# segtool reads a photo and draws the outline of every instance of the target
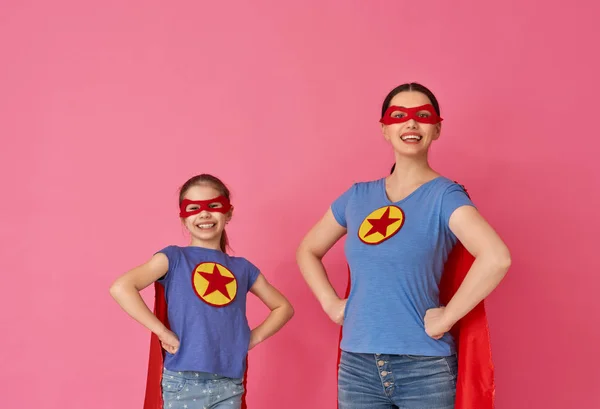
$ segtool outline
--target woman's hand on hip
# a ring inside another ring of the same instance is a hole
[[[345,308],[347,303],[347,299],[336,298],[330,301],[324,306],[324,310],[330,319],[335,323],[339,325],[343,325]]]
[[[445,307],[440,307],[438,308],[434,308],[427,310],[424,319],[424,324],[426,333],[432,338],[437,340],[443,337],[443,335],[451,329],[454,323],[449,322],[445,313]]]

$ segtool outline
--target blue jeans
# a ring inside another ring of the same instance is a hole
[[[456,355],[445,357],[434,357],[402,355],[368,354],[353,353],[342,351],[338,377],[338,399],[339,409],[453,409],[456,393],[457,359]]]
[[[217,375],[198,372],[175,372],[164,369],[162,380],[162,391],[163,395],[164,409],[237,409],[241,408],[242,396],[244,392],[243,379],[237,379],[222,377]]]

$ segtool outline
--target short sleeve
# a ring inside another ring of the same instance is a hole
[[[466,205],[476,207],[468,195],[464,187],[454,182],[445,192],[443,196],[442,201],[441,215],[446,226],[450,225],[449,224],[449,220],[454,211],[460,207],[461,207]]]
[[[247,291],[249,291],[256,281],[261,273],[261,271],[252,263],[247,260],[248,270],[248,284]]]
[[[169,246],[162,249],[155,253],[156,254],[161,253],[167,256],[169,266],[166,274],[157,281],[163,285],[167,284],[170,280],[171,276],[171,271],[175,270],[179,262],[180,252],[177,246]]]
[[[347,227],[346,214],[346,208],[349,201],[353,194],[356,189],[356,183],[355,183],[342,194],[332,203],[331,208],[333,214],[335,219],[341,226],[345,228]]]

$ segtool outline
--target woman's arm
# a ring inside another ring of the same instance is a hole
[[[338,223],[332,213],[330,208],[319,222],[307,233],[297,250],[296,257],[299,268],[305,280],[321,305],[331,320],[339,324],[343,323],[343,316],[346,300],[342,300],[337,294],[328,279],[326,271],[322,262],[322,258],[333,246],[338,240],[346,234],[347,230]]]
[[[449,227],[466,249],[474,256],[475,260],[461,285],[446,307],[429,310],[425,317],[425,325],[427,333],[434,338],[438,339],[463,317],[490,294],[499,284],[506,274],[511,264],[511,258],[510,253],[506,245],[494,230],[473,206],[461,206],[453,212],[449,220]]]
[[[258,326],[252,330],[250,340],[249,350],[273,335],[283,327],[292,317],[294,313],[293,307],[287,299],[274,287],[270,284],[261,273],[249,291],[260,299],[271,311],[268,317]]]
[[[120,277],[111,285],[110,290],[111,295],[125,312],[152,332],[158,336],[166,350],[171,353],[175,353],[179,346],[179,341],[174,333],[168,330],[164,324],[160,321],[148,307],[142,298],[139,292],[165,275],[168,270],[168,260],[167,256],[161,253],[157,253],[147,262],[129,271]]]

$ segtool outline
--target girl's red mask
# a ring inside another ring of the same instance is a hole
[[[230,201],[224,196],[219,196],[209,200],[198,201],[194,201],[187,199],[183,200],[180,206],[180,217],[185,218],[199,213],[205,210],[209,212],[216,212],[224,214],[230,211],[231,207]]]

